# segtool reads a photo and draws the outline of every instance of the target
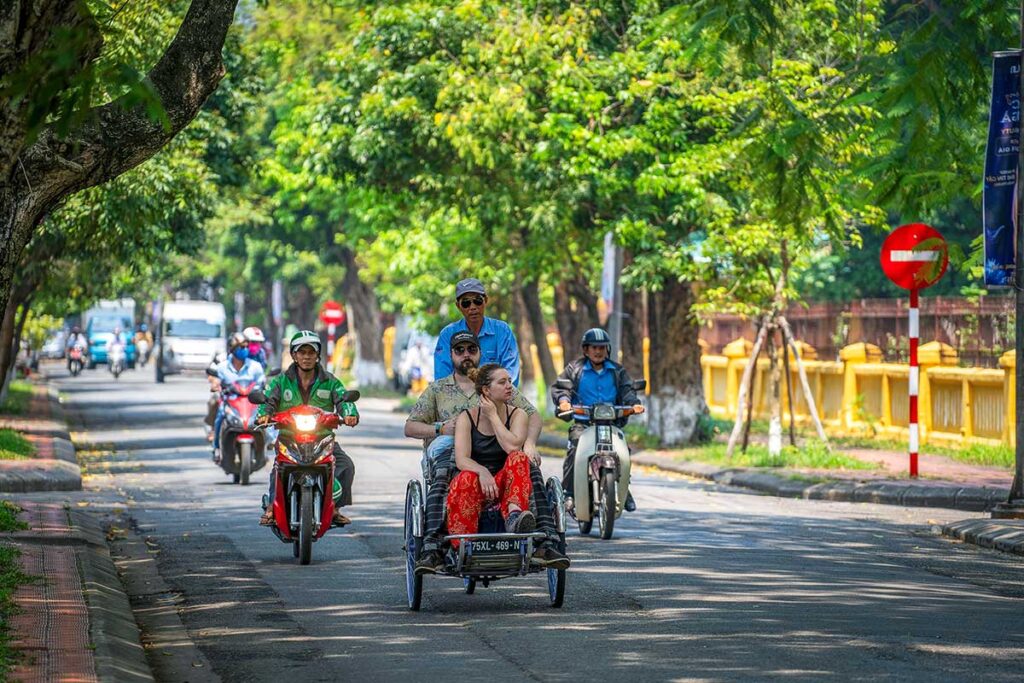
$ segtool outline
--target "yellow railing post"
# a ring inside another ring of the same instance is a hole
[[[857,400],[857,379],[855,371],[855,366],[869,362],[879,362],[881,358],[881,350],[877,346],[862,342],[846,346],[840,350],[840,358],[844,364],[844,375],[842,413],[842,426],[846,429],[850,429],[856,421],[856,417],[854,413]]]
[[[921,443],[927,442],[927,437],[933,426],[933,413],[930,368],[940,366],[955,366],[959,360],[956,350],[947,344],[935,341],[920,345],[918,353],[919,371],[919,438]],[[970,420],[970,413],[966,412],[963,419]]]
[[[1015,395],[1016,351],[1007,351],[1000,357],[999,364],[1004,371],[1004,387],[1005,407],[1006,411],[1002,439],[1004,443],[1009,443],[1011,447],[1015,447],[1016,439],[1015,426],[1016,416]]]

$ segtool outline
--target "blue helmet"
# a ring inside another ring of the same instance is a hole
[[[581,346],[606,346],[610,348],[611,344],[611,339],[607,332],[600,328],[593,328],[586,331],[582,337]]]

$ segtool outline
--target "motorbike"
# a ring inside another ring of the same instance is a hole
[[[150,345],[146,338],[136,340],[136,353],[138,361],[141,367],[145,367],[149,359]]]
[[[311,562],[313,542],[319,540],[331,527],[335,509],[333,494],[335,459],[333,452],[335,441],[334,430],[341,424],[341,417],[336,413],[324,411],[312,405],[300,405],[273,415],[269,423],[279,430],[276,446],[275,494],[273,501],[264,501],[273,506],[274,523],[270,528],[280,541],[293,544],[293,554],[303,566]],[[248,401],[258,405],[266,402],[265,394],[258,389],[249,392]],[[358,391],[346,391],[341,400],[347,403],[355,403],[360,395]],[[258,429],[265,429],[267,425],[260,425]]]
[[[265,467],[267,460],[265,444],[266,436],[263,430],[256,429],[255,420],[256,406],[248,400],[252,390],[258,390],[261,384],[248,381],[237,381],[221,389],[220,396],[224,412],[219,440],[222,455],[220,465],[224,472],[232,476],[234,483],[245,486],[249,484],[251,473]]]
[[[114,375],[115,379],[119,379],[120,374],[125,371],[126,363],[126,353],[124,345],[120,344],[113,344],[109,346],[107,353],[108,359],[108,365],[110,372]]]
[[[598,520],[601,539],[608,540],[612,538],[615,521],[622,513],[629,490],[631,464],[630,453],[624,433],[615,422],[634,414],[632,406],[600,404],[591,406],[573,405],[571,411],[557,414],[562,419],[583,418],[586,428],[581,435],[576,448],[573,484],[575,495],[570,514],[576,519],[581,536],[591,534],[594,518]],[[558,379],[558,387],[569,390],[573,388],[570,380]],[[647,387],[645,380],[637,380],[633,382],[633,389],[642,390]]]
[[[79,375],[84,367],[84,353],[82,348],[77,345],[68,350],[68,366],[70,374],[74,377]]]

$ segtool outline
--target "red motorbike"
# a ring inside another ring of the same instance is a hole
[[[84,366],[84,353],[81,346],[75,345],[68,352],[68,368],[71,375],[76,376],[81,372]]]
[[[275,426],[279,431],[276,447],[276,479],[272,504],[275,523],[270,528],[282,542],[293,544],[293,552],[303,565],[311,563],[312,543],[325,534],[332,524],[335,508],[333,495],[335,460],[333,452],[335,441],[334,431],[341,422],[341,416],[310,405],[300,405],[273,415],[269,424]],[[359,399],[359,391],[347,391],[342,397],[342,402],[353,403]],[[249,401],[259,404],[266,401],[262,392],[256,391],[249,394]]]
[[[224,413],[219,441],[222,455],[220,465],[224,472],[232,476],[235,484],[248,485],[251,472],[261,469],[267,462],[264,433],[256,428],[255,421],[256,406],[249,401],[249,395],[263,385],[249,381],[237,381],[222,388],[220,396]]]

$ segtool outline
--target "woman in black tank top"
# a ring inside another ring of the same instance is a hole
[[[498,364],[488,364],[469,372],[480,398],[480,407],[469,409],[460,414],[456,423],[455,444],[455,464],[461,471],[451,484],[448,495],[448,531],[453,535],[477,533],[480,514],[488,503],[499,503],[508,531],[527,534],[534,529],[536,521],[529,507],[532,492],[529,457],[521,450],[526,438],[527,420],[525,413],[506,404],[512,397],[513,386],[509,373]]]

